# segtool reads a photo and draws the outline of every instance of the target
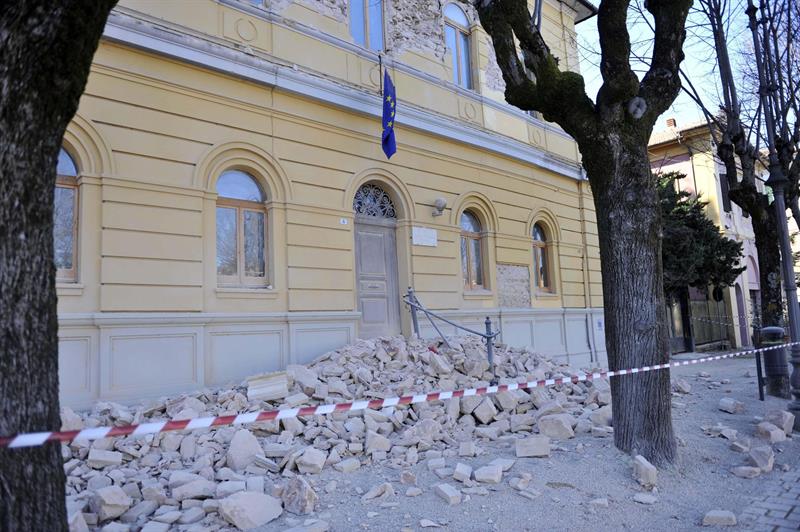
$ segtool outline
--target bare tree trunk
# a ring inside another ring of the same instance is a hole
[[[0,434],[54,430],[60,427],[58,388],[57,329],[55,279],[53,256],[53,208],[56,161],[66,126],[75,113],[106,18],[116,0],[79,0],[58,3],[32,0],[4,3],[0,11],[0,376]],[[66,530],[64,475],[59,443],[50,443],[40,447],[21,449],[0,449],[0,530]]]
[[[585,155],[584,164],[593,183],[602,183],[593,187],[598,223],[600,251],[603,268],[603,289],[606,326],[606,344],[609,354],[610,369],[621,369],[668,362],[670,350],[662,275],[661,224],[658,194],[645,147],[636,140],[619,135],[612,169]],[[623,451],[642,454],[657,463],[672,462],[675,457],[676,449],[671,417],[670,374],[666,370],[613,378],[611,382],[614,417],[614,444]],[[601,174],[617,176],[615,180],[600,179]]]

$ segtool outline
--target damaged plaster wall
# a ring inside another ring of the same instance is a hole
[[[439,59],[443,58],[445,53],[444,34],[444,26],[442,18],[442,0],[387,0],[385,16],[386,16],[387,42],[388,48],[392,53],[397,54],[406,51],[412,51],[424,53],[431,53]]]
[[[502,76],[502,72],[497,61],[493,45],[490,37],[486,35],[486,40],[488,64],[484,70],[485,84],[489,89],[505,93],[505,83]]]
[[[503,264],[497,264],[498,303],[501,308],[531,308],[530,280],[529,270],[528,265]]]
[[[294,3],[305,6],[312,10],[341,22],[347,22],[349,0],[267,0],[266,7],[272,12],[280,14],[290,5]]]

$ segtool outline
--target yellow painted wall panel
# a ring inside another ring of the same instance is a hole
[[[133,230],[172,234],[198,236],[202,236],[202,225],[200,213],[192,211],[172,210],[159,207],[103,202],[103,228],[109,228]]]
[[[354,290],[354,273],[350,270],[339,270],[315,268],[289,268],[288,273],[288,289],[304,289],[325,291],[333,288]]]
[[[144,155],[115,151],[114,156],[117,168],[117,177],[134,181],[181,187],[192,187],[192,180],[195,168],[195,164],[161,159],[157,159]]]
[[[287,228],[287,238],[290,246],[311,246],[316,247],[349,250],[353,249],[353,236],[350,231],[336,230],[328,228],[324,228],[305,225],[290,224]]]
[[[195,164],[210,147],[209,143],[201,143],[175,137],[110,125],[100,125],[99,128],[102,135],[114,150],[150,157],[191,164]]]
[[[119,257],[186,260],[201,261],[203,257],[201,237],[126,231],[105,228],[102,232],[102,254],[106,257]]]
[[[123,0],[119,2],[119,6],[129,8],[149,15],[156,18],[191,28],[212,35],[217,33],[217,14],[218,4],[210,0],[170,0],[165,2],[160,0]]]
[[[290,245],[288,251],[288,268],[301,267],[312,268],[323,263],[326,267],[334,269],[352,270],[354,266],[353,259],[353,255],[351,250],[344,250],[302,247],[295,245]]]
[[[198,287],[170,286],[118,285],[102,285],[101,290],[101,310],[106,311],[197,311],[202,310],[202,289]]]
[[[198,261],[183,261],[137,258],[103,257],[101,280],[103,284],[157,285],[164,286],[202,286],[203,280],[202,263]]]
[[[203,201],[201,197],[197,195],[193,195],[173,193],[156,190],[149,190],[141,188],[141,184],[137,184],[135,188],[131,186],[124,186],[104,185],[102,188],[104,201],[161,207],[171,209],[197,211],[201,211],[203,207]]]
[[[313,290],[293,289],[289,291],[289,311],[354,311],[355,297],[353,290]]]
[[[414,277],[414,286],[416,290],[428,292],[458,292],[463,288],[461,279],[459,275],[446,274],[438,275],[424,274],[415,272]]]

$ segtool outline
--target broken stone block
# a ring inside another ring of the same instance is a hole
[[[689,394],[691,391],[691,386],[689,382],[684,379],[680,378],[673,381],[673,390],[679,393],[684,394]]]
[[[507,472],[512,468],[516,461],[515,459],[497,458],[488,463],[491,467],[496,465],[500,467],[503,472]]]
[[[736,517],[731,511],[717,510],[713,510],[706,513],[703,519],[702,526],[735,526],[737,523]]]
[[[632,498],[635,502],[646,505],[650,505],[654,504],[658,501],[657,497],[651,494],[647,493],[638,493]]]
[[[104,467],[109,466],[120,465],[122,462],[122,453],[114,451],[110,451],[97,449],[90,449],[87,460],[87,465],[95,469],[101,469]]]
[[[477,469],[474,473],[475,480],[484,483],[499,484],[502,480],[503,468],[499,465],[488,465]]]
[[[439,375],[447,375],[453,372],[453,367],[447,360],[444,356],[438,354],[432,353],[430,359],[430,364],[434,371]]]
[[[120,516],[128,510],[132,503],[132,499],[118,486],[108,486],[99,489],[95,492],[90,501],[90,506],[100,521],[110,520]]]
[[[289,512],[299,515],[304,515],[313,513],[319,497],[309,483],[303,477],[297,476],[290,480],[284,488],[281,497],[285,509]]]
[[[484,399],[480,396],[465,396],[461,397],[460,404],[461,413],[467,415],[472,413]]]
[[[741,402],[730,397],[725,397],[719,400],[718,409],[728,413],[735,414],[742,413],[744,410],[744,403]]]
[[[310,473],[314,474],[322,472],[327,457],[327,453],[313,447],[308,447],[296,461],[296,465],[301,473]]]
[[[642,485],[648,487],[656,486],[657,481],[657,468],[653,465],[644,457],[638,454],[634,459],[633,464],[633,477]]]
[[[748,443],[743,441],[735,441],[730,444],[730,449],[736,452],[740,452],[744,453],[749,451],[750,447]]]
[[[391,448],[391,443],[389,439],[373,431],[369,431],[367,434],[366,443],[366,454],[371,454],[377,451],[381,451],[388,452]]]
[[[159,505],[157,502],[149,500],[143,500],[129,509],[120,517],[120,521],[127,523],[134,523],[140,518],[149,516],[155,512]]]
[[[446,465],[446,460],[443,458],[433,458],[428,460],[426,464],[429,471],[434,471],[438,469],[444,468]]]
[[[774,452],[771,446],[759,446],[750,450],[748,457],[750,464],[758,468],[765,473],[772,471],[774,464]]]
[[[771,410],[765,415],[764,420],[773,424],[784,431],[787,436],[791,435],[794,429],[795,416],[790,412],[782,410]]]
[[[437,484],[434,488],[435,493],[440,497],[446,501],[450,505],[456,505],[461,503],[462,497],[461,493],[457,489],[452,486],[448,484],[443,483],[441,484]]]
[[[70,431],[81,430],[85,427],[82,418],[78,415],[69,407],[61,407],[60,413],[61,421],[61,431]]]
[[[361,465],[359,459],[355,458],[350,458],[342,461],[334,465],[334,469],[341,472],[346,473],[352,472],[360,468]]]
[[[189,524],[197,522],[201,520],[205,517],[205,512],[202,507],[192,507],[182,513],[181,517],[178,519],[177,523],[182,524]]]
[[[574,432],[572,428],[572,422],[574,419],[570,414],[555,414],[541,417],[538,422],[540,434],[547,436],[551,438],[560,440],[569,439],[574,437]]]
[[[740,467],[735,467],[732,471],[735,476],[742,478],[750,479],[758,477],[761,473],[761,469],[757,467],[747,466],[738,466]]]
[[[394,496],[395,492],[393,486],[387,482],[373,487],[366,493],[362,497],[362,501],[365,501],[374,499],[379,498],[383,499]]]
[[[515,442],[515,454],[517,458],[528,457],[548,457],[550,454],[550,437],[540,435],[538,436],[534,435],[523,439],[517,439]]]
[[[589,415],[590,419],[595,425],[603,427],[608,427],[612,426],[612,419],[613,417],[612,412],[612,408],[609,404],[594,411]]]
[[[783,429],[779,428],[770,422],[765,421],[758,424],[756,430],[756,434],[761,438],[765,439],[771,443],[778,443],[786,440],[786,434]]]
[[[420,488],[416,487],[410,487],[406,490],[405,495],[408,497],[414,497],[418,496],[422,494],[422,490]]]
[[[306,403],[309,399],[309,396],[301,392],[302,393],[293,394],[289,396],[285,397],[284,401],[289,407],[294,408]]]
[[[247,489],[247,485],[245,481],[227,481],[221,483],[216,486],[215,497],[217,499],[223,499],[233,494]]]
[[[506,391],[502,391],[495,395],[496,399],[501,408],[506,411],[510,411],[517,407],[518,401],[516,396],[512,392]]]
[[[199,479],[172,489],[172,498],[178,501],[182,501],[186,499],[201,499],[213,497],[216,491],[216,483],[203,479]]]
[[[263,455],[263,451],[256,437],[248,429],[239,429],[234,435],[230,443],[226,456],[226,462],[228,466],[235,471],[239,471],[243,470],[252,463],[256,455]]]
[[[472,471],[472,467],[466,464],[461,463],[457,463],[453,475],[454,479],[463,483],[468,481],[471,479]]]
[[[285,398],[289,393],[288,386],[288,379],[285,372],[276,372],[249,377],[247,380],[247,397],[248,401],[265,401]]]
[[[245,491],[234,494],[220,501],[219,506],[219,514],[224,520],[242,530],[249,530],[263,525],[279,517],[283,512],[280,500],[265,494]]]
[[[475,418],[481,423],[485,425],[490,423],[494,419],[497,414],[497,410],[490,398],[486,397],[475,409],[472,413]]]
[[[468,441],[466,442],[461,442],[459,446],[459,450],[458,455],[462,457],[473,457],[477,455],[477,447],[474,441]]]

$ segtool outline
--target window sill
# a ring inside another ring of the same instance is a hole
[[[279,298],[279,291],[268,288],[238,288],[234,287],[226,288],[216,288],[215,291],[218,298],[223,299],[264,299],[273,300]]]
[[[463,298],[473,300],[488,300],[493,299],[494,296],[492,291],[488,290],[465,290],[463,293]]]
[[[533,295],[535,299],[542,299],[540,300],[551,299],[549,300],[559,299],[559,294],[554,292],[542,292],[538,291],[533,293]]]
[[[66,282],[62,282],[56,281],[56,290],[57,296],[79,296],[83,294],[84,288],[84,284]]]

